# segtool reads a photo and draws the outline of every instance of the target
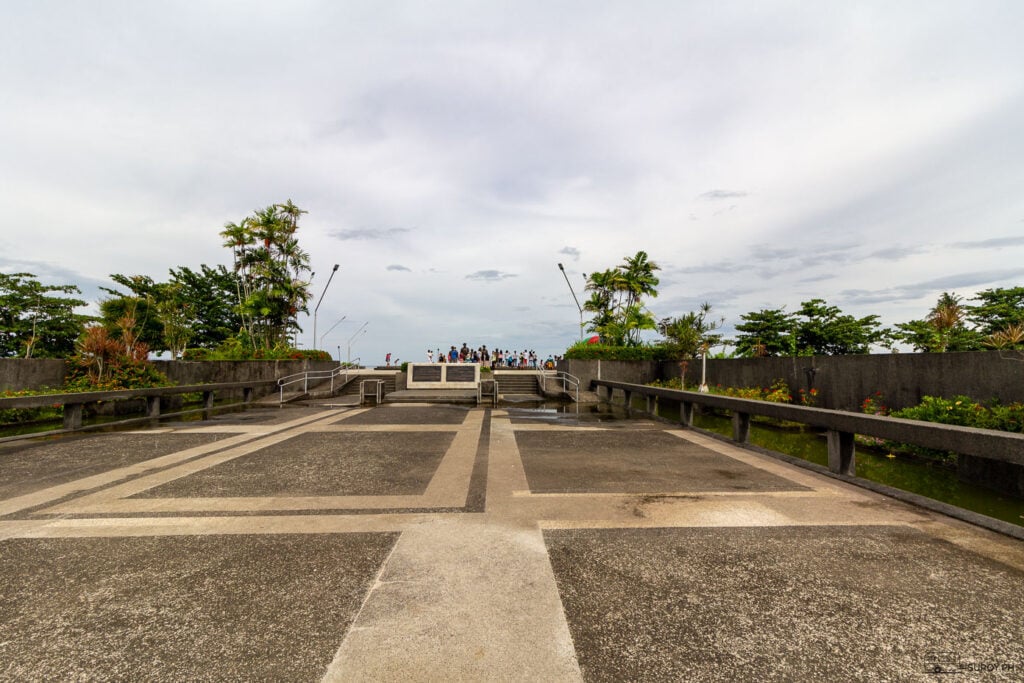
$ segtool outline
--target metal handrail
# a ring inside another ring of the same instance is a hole
[[[561,371],[557,371],[552,375],[545,372],[545,383],[550,376],[557,380],[561,379],[562,385],[562,389],[567,395],[569,392],[566,384],[572,385],[575,390],[575,401],[579,403],[579,393],[581,384],[581,380],[577,377],[566,372]]]
[[[383,395],[383,388],[385,384],[385,380],[375,379],[368,379],[360,381],[360,406],[363,403],[367,395],[366,388],[368,384],[375,384],[375,395],[376,405],[380,405],[382,403]]]
[[[309,379],[320,380],[331,379],[331,392],[333,395],[334,387],[334,378],[344,374],[345,378],[343,384],[348,382],[348,373],[352,368],[348,365],[340,365],[330,370],[310,371],[306,371],[299,373],[295,373],[278,379],[277,383],[279,390],[279,399],[281,403],[285,402],[283,396],[285,387],[299,382],[303,382],[303,393],[308,393]]]

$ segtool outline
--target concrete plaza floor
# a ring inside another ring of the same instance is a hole
[[[400,404],[371,408],[310,406],[265,409],[143,430],[0,444],[0,680],[590,681],[651,680],[723,681],[748,680],[1021,680],[1024,676],[1024,543],[913,507],[712,438],[646,419],[613,419],[598,405],[567,415],[516,409]]]

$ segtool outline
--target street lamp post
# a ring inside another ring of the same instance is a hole
[[[317,329],[317,314],[321,303],[332,280],[334,275],[339,268],[339,264],[334,264],[332,271],[322,293],[314,310],[313,345],[318,347],[317,342],[316,327]]]
[[[699,393],[709,393],[709,388],[706,382],[706,361],[707,347],[706,343],[702,349],[702,364],[701,383],[699,387]]]
[[[580,339],[582,342],[584,325],[583,318],[583,310],[577,298],[565,271],[564,267],[562,263],[558,263],[558,266],[566,281],[580,314]]]
[[[358,329],[348,341],[347,346],[347,364],[351,364],[351,348],[353,340],[358,336],[365,331],[366,326],[368,325],[368,320]]]
[[[327,335],[347,318],[347,314],[341,318],[326,332],[320,337],[319,344],[321,347],[323,344],[323,342]],[[340,360],[340,354],[339,356],[339,362]]]

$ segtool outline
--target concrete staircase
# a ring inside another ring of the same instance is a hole
[[[503,398],[507,397],[528,398],[539,400],[543,399],[536,372],[530,371],[496,371],[493,378],[498,384],[499,397]]]
[[[386,394],[396,391],[396,374],[393,372],[381,372],[379,373],[364,373],[354,377],[339,391],[335,391],[337,396],[349,396],[353,395],[358,396],[360,392],[360,382],[369,379],[385,380],[384,392]]]

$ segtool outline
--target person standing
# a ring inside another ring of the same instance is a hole
[[[433,363],[434,361],[434,354],[433,350],[429,349],[428,348],[427,355],[428,359],[428,363]]]

